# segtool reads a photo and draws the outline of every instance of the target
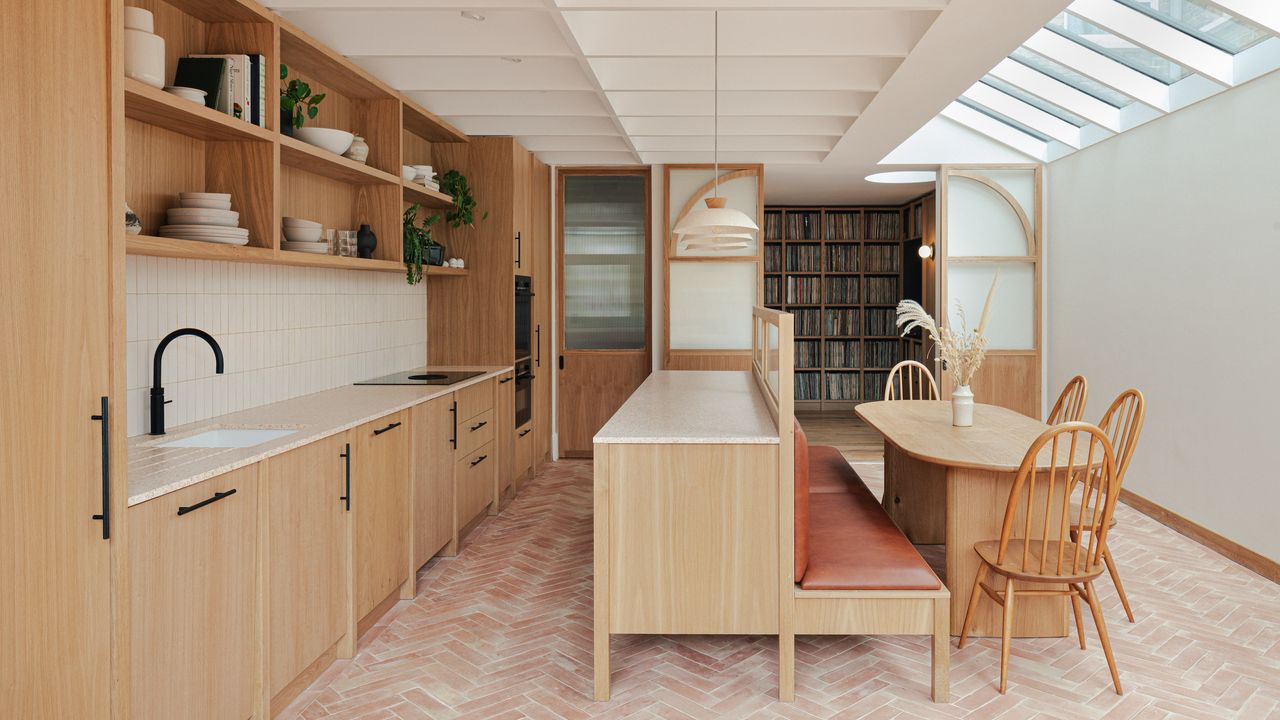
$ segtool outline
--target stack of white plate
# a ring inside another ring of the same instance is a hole
[[[184,192],[179,194],[179,206],[169,209],[167,213],[169,224],[160,227],[159,236],[171,238],[236,245],[247,245],[249,240],[249,230],[238,226],[239,213],[231,210],[231,195],[227,193],[210,193]]]
[[[322,226],[319,222],[285,216],[282,220],[284,239],[280,247],[285,250],[323,254],[329,254],[329,245],[322,238]]]

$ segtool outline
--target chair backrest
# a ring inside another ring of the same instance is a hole
[[[998,562],[1020,564],[1022,571],[1070,577],[1098,567],[1120,486],[1112,446],[1105,432],[1097,426],[1082,422],[1067,422],[1050,427],[1032,442],[1016,475],[1006,507],[998,549]],[[1020,556],[1005,558],[1012,539],[1021,540]],[[1077,489],[1081,489],[1078,516],[1071,517],[1071,500]],[[1079,529],[1079,543],[1070,543],[1070,530],[1073,525]]]
[[[936,400],[939,396],[938,387],[928,367],[916,361],[906,360],[899,363],[892,368],[885,387],[884,400]]]
[[[1108,436],[1115,454],[1117,483],[1122,484],[1145,420],[1145,398],[1139,390],[1131,388],[1120,393],[1108,409],[1098,425]]]
[[[1088,395],[1087,380],[1080,374],[1068,381],[1051,410],[1046,421],[1050,426],[1066,422],[1076,422],[1082,419]]]

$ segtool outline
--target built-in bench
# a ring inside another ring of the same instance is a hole
[[[799,422],[794,423],[794,581],[794,634],[845,634],[854,635],[903,634],[932,636],[932,698],[945,703],[948,693],[950,592],[885,512],[879,502],[835,447],[809,445]]]

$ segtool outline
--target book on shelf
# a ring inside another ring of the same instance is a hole
[[[825,400],[855,401],[860,399],[858,391],[858,372],[826,372],[825,377]]]
[[[223,89],[225,82],[227,61],[220,57],[185,57],[179,58],[176,66],[174,84],[181,87],[189,87],[205,91],[205,106],[221,112]]]
[[[782,231],[783,225],[783,214],[777,211],[765,213],[765,221],[764,236],[766,240],[781,240],[783,237]]]
[[[787,245],[786,250],[787,259],[786,264],[787,272],[807,272],[818,273],[821,269],[821,246],[816,244],[810,245]]]
[[[897,211],[878,211],[866,213],[867,225],[867,238],[874,240],[900,240],[901,226],[901,214]]]
[[[895,340],[868,340],[863,343],[864,349],[864,359],[863,368],[890,369],[899,362],[899,343]]]
[[[884,395],[885,386],[888,380],[888,372],[864,372],[862,375],[862,397],[866,400],[881,400]]]
[[[826,277],[826,293],[825,301],[829,304],[859,304],[859,277]]]
[[[864,278],[866,284],[865,297],[865,303],[869,304],[890,305],[895,305],[902,299],[899,295],[899,281],[897,277],[883,277],[872,276]]]
[[[838,241],[857,240],[861,239],[861,214],[856,212],[828,212],[826,216],[827,222],[825,239],[829,241]]]
[[[897,335],[896,320],[896,308],[866,308],[864,317],[865,323],[863,334],[867,336],[881,336],[888,337]]]
[[[785,283],[786,291],[785,300],[786,304],[807,305],[817,305],[821,303],[821,296],[822,278],[817,276],[785,276]]]
[[[830,308],[825,310],[825,335],[829,337],[848,336],[858,335],[858,316],[859,310],[855,308]]]
[[[248,120],[251,90],[250,59],[248,55],[238,54],[195,54],[188,57],[199,59],[221,59],[225,60],[222,90],[216,109],[239,119]]]
[[[815,308],[802,308],[793,311],[794,319],[793,331],[796,336],[811,337],[823,336],[821,314],[822,310]]]
[[[826,256],[826,272],[859,272],[859,248],[858,244],[836,245],[827,244],[825,248]]]
[[[782,305],[782,277],[764,277],[764,290],[765,304],[769,306]]]
[[[763,250],[764,266],[764,272],[771,272],[775,273],[782,272],[782,246],[776,243],[766,243]]]
[[[814,340],[796,340],[794,343],[794,367],[804,369],[812,369],[821,368],[821,359],[819,353],[820,345],[820,341]]]
[[[794,376],[794,386],[795,400],[821,400],[821,387],[822,373],[818,372],[797,372]]]
[[[866,244],[864,249],[865,273],[895,273],[900,272],[902,248],[901,244]]]
[[[265,56],[260,54],[249,54],[251,83],[250,92],[250,115],[249,119],[251,123],[263,128],[267,128],[267,116],[265,100],[265,95],[267,78],[266,74],[267,64]]]
[[[824,345],[824,351],[825,369],[855,369],[859,367],[858,342],[851,340],[825,340]]]

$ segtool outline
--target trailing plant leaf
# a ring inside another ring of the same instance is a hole
[[[439,216],[434,214],[424,217],[421,224],[417,224],[417,213],[421,205],[416,203],[405,210],[403,217],[403,230],[404,262],[406,266],[406,283],[413,285],[421,281],[428,248],[435,246],[429,227],[439,220]]]
[[[453,199],[453,207],[446,212],[445,219],[449,226],[456,229],[463,226],[474,227],[474,215],[477,203],[471,193],[468,180],[465,175],[456,170],[450,170],[440,179],[441,192],[451,195]],[[486,212],[481,216],[481,220],[486,219],[490,213]]]

